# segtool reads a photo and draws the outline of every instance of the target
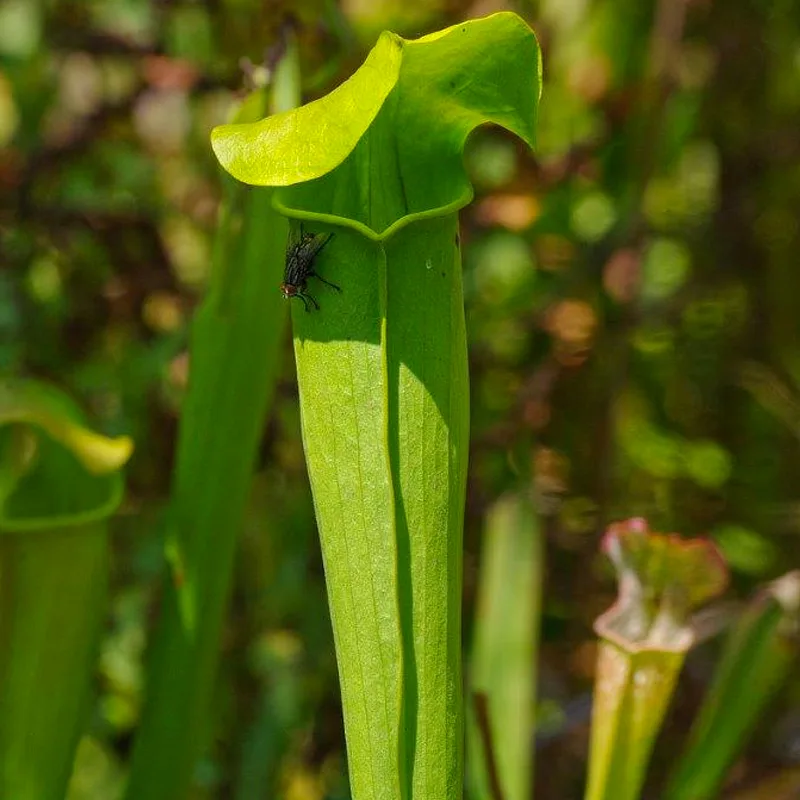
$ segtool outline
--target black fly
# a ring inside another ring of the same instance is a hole
[[[284,280],[280,287],[285,299],[294,297],[298,297],[303,301],[306,312],[309,312],[308,300],[319,310],[319,305],[313,296],[308,293],[306,289],[308,277],[316,277],[322,282],[340,292],[340,287],[326,280],[314,271],[314,260],[333,237],[332,232],[326,236],[304,232],[301,223],[299,240],[287,246]]]

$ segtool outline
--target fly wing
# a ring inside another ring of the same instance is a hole
[[[326,235],[315,235],[308,237],[308,241],[302,240],[299,245],[299,251],[298,255],[300,259],[305,261],[307,265],[307,274],[313,271],[313,262],[316,257],[321,251],[330,241],[333,237],[333,232]]]
[[[307,246],[310,241],[316,238],[313,234],[305,233],[303,230],[301,225],[299,233],[292,230],[287,240],[286,253],[287,262],[292,254],[297,252]]]

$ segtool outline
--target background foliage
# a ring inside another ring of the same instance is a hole
[[[737,595],[798,565],[800,434],[800,246],[800,7],[790,0],[544,0],[513,4],[461,0],[265,3],[254,0],[0,0],[0,371],[54,379],[78,398],[108,435],[131,434],[136,442],[124,507],[113,523],[114,571],[107,632],[97,670],[97,700],[73,779],[71,800],[114,797],[122,780],[141,703],[143,649],[158,602],[164,511],[175,444],[176,423],[189,367],[186,351],[188,321],[206,284],[221,181],[207,140],[289,17],[298,29],[306,97],[319,96],[352,72],[383,27],[410,37],[509,6],[523,14],[540,36],[546,66],[536,158],[499,129],[477,131],[467,154],[477,201],[461,215],[472,390],[472,441],[466,529],[465,619],[474,605],[481,528],[488,507],[532,465],[548,545],[539,672],[537,798],[578,798],[583,788],[594,647],[591,621],[610,603],[613,587],[596,545],[607,522],[641,513],[658,529],[712,535],[733,566]],[[295,800],[347,797],[338,691],[321,564],[300,439],[289,337],[271,423],[265,430],[222,648],[223,665],[215,702],[215,746],[196,770],[196,798],[280,796]],[[794,681],[731,776],[731,791],[800,772],[800,683]],[[712,641],[690,655],[666,731],[655,748],[653,792],[677,752],[720,647]]]

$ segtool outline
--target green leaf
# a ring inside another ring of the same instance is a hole
[[[69,398],[50,386],[33,380],[0,380],[0,532],[35,530],[62,525],[78,524],[107,517],[117,507],[121,494],[121,481],[118,470],[129,458],[133,448],[131,440],[125,436],[112,439],[99,435],[84,426],[81,412]]]
[[[344,160],[373,121],[396,82],[401,60],[400,39],[392,34],[385,33],[360,69],[345,83],[325,97],[296,109],[273,115],[257,123],[235,123],[216,128],[212,134],[212,145],[219,162],[237,179],[253,185],[270,186],[283,186],[316,178],[338,165]]]
[[[708,693],[693,725],[686,750],[676,765],[664,795],[665,800],[709,800],[719,796],[727,773],[748,737],[752,735],[767,705],[785,683],[797,661],[800,644],[797,633],[800,616],[800,572],[793,571],[776,580],[752,602],[732,632]]]
[[[454,800],[461,796],[463,768],[460,629],[462,524],[467,460],[469,395],[457,212],[473,195],[462,166],[462,150],[470,130],[484,123],[501,124],[531,144],[540,88],[540,55],[533,32],[515,14],[501,13],[409,42],[384,33],[362,69],[332,94],[288,116],[278,115],[255,125],[217,128],[211,140],[222,165],[243,181],[285,187],[276,191],[276,206],[293,220],[293,237],[299,237],[299,219],[308,234],[334,236],[312,265],[316,274],[341,286],[340,294],[312,276],[307,287],[321,310],[310,314],[295,302],[293,316],[303,435],[323,551],[340,674],[353,800]]]
[[[532,146],[541,81],[540,53],[533,32],[518,16],[507,12],[468,22],[410,42],[385,32],[359,71],[330,95],[295,111],[271,117],[253,125],[220,126],[212,134],[213,148],[223,166],[240,180],[255,185],[292,186],[278,195],[285,209],[337,217],[370,229],[364,233],[383,234],[402,218],[454,210],[468,203],[473,195],[462,166],[462,150],[468,134],[478,125],[492,123],[506,127]]]

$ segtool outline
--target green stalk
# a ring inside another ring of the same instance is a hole
[[[61,800],[65,795],[75,750],[89,711],[93,669],[106,612],[108,573],[107,530],[104,521],[75,527],[44,529],[35,533],[0,535],[0,731],[0,796],[22,800]]]
[[[207,741],[209,704],[213,691],[222,624],[229,593],[234,556],[250,487],[254,458],[279,371],[280,343],[285,329],[286,311],[279,289],[282,276],[287,232],[287,222],[272,210],[272,192],[267,189],[249,189],[226,179],[226,192],[221,211],[210,290],[195,319],[192,332],[190,382],[182,415],[166,550],[171,569],[149,661],[145,704],[134,753],[127,795],[132,800],[177,800],[187,795],[195,763]],[[274,97],[298,99],[297,52],[291,45],[275,76]],[[264,113],[264,92],[257,92],[244,103],[239,119],[257,117]]]
[[[599,645],[591,734],[591,757],[586,800],[638,800],[655,738],[660,729],[685,657],[685,651],[670,652],[664,649],[636,651],[604,639]]]
[[[44,385],[28,381],[0,382],[0,797],[18,800],[64,800],[76,747],[88,715],[94,662],[105,617],[108,574],[106,520],[120,502],[122,483],[118,470],[132,452],[128,439],[109,440],[82,427],[82,415],[64,396]]]
[[[709,800],[718,796],[728,770],[747,739],[753,732],[766,706],[789,677],[798,655],[797,623],[800,612],[800,572],[792,572],[777,580],[752,603],[733,631],[706,698],[692,727],[687,748],[675,768],[664,796],[666,800]]]
[[[467,452],[468,384],[459,250],[456,244],[457,216],[453,214],[408,225],[386,240],[367,240],[356,232],[341,230],[317,264],[323,276],[332,262],[347,294],[319,296],[325,314],[307,315],[299,304],[294,308],[295,340],[304,442],[320,532],[334,626],[349,747],[352,790],[356,798],[456,797],[461,790],[462,730],[460,644],[461,542]]]
[[[400,231],[386,243],[387,307],[387,365],[389,372],[389,453],[392,461],[397,522],[399,601],[403,647],[404,687],[402,756],[405,748],[411,798],[460,798],[463,780],[463,718],[461,649],[462,542],[469,436],[469,385],[457,213],[438,218],[421,221]],[[420,258],[420,244],[428,257]]]
[[[486,523],[477,602],[470,677],[471,695],[468,710],[468,774],[473,800],[530,800],[533,781],[533,750],[536,673],[543,570],[543,540],[538,518],[530,498],[515,493],[502,498],[490,510]],[[481,719],[479,702],[486,704],[485,719]]]

